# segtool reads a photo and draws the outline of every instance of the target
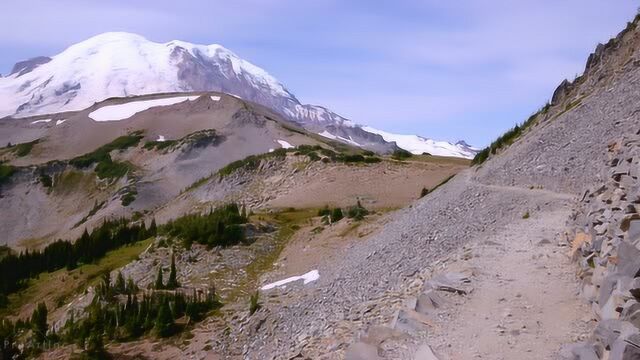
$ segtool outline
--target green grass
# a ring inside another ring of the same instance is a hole
[[[33,148],[39,141],[39,139],[30,142],[18,144],[13,147],[13,151],[16,156],[19,157],[23,157],[29,154]]]
[[[137,146],[139,142],[143,137],[142,132],[136,132],[129,135],[121,136],[109,143],[104,145],[89,153],[77,157],[70,160],[71,165],[81,168],[85,168],[97,163],[110,159],[109,153],[114,150],[124,150],[130,147]]]
[[[101,179],[116,179],[122,177],[128,173],[132,168],[129,163],[113,161],[108,157],[108,160],[102,161],[98,163],[95,169],[96,175]]]
[[[235,161],[227,165],[219,170],[218,173],[219,176],[224,177],[230,175],[235,172],[241,169],[248,170],[255,170],[263,159],[275,158],[279,158],[283,159],[287,153],[287,149],[276,149],[275,151],[268,153],[257,155],[252,155],[240,160]]]
[[[177,144],[178,144],[178,140],[166,140],[164,141],[149,141],[144,144],[143,148],[146,150],[154,150],[154,149],[159,151],[167,149],[172,147]]]

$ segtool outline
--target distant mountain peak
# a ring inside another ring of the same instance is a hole
[[[10,75],[0,79],[0,96],[4,101],[0,103],[0,117],[8,116],[21,117],[68,111],[79,111],[107,98],[173,92],[220,91],[265,106],[281,114],[287,119],[317,133],[327,131],[335,135],[338,140],[381,152],[393,151],[395,144],[386,142],[381,134],[368,132],[352,122],[322,106],[301,104],[295,96],[278,80],[263,69],[241,58],[233,52],[218,44],[200,45],[178,40],[161,43],[156,43],[136,34],[124,32],[107,32],[73,45],[51,58],[39,57],[18,63]]]

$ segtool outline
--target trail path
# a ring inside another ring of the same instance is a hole
[[[570,214],[573,195],[544,190],[507,186],[487,185],[473,181],[469,173],[463,173],[460,180],[469,188],[489,190],[494,199],[520,198],[530,205],[516,210],[525,212],[514,214],[513,219],[494,232],[477,234],[468,243],[442,258],[431,270],[431,276],[454,273],[469,274],[472,291],[465,295],[437,291],[440,303],[435,311],[421,309],[415,302],[424,289],[428,289],[429,276],[425,277],[426,282],[401,305],[395,319],[382,327],[393,329],[381,331],[386,334],[379,340],[372,331],[381,332],[380,327],[373,327],[360,343],[355,343],[347,353],[347,359],[370,358],[375,352],[374,344],[379,349],[397,349],[388,351],[378,351],[378,359],[397,358],[423,360],[510,359],[557,359],[563,345],[582,340],[591,326],[591,310],[578,297],[574,266],[570,261],[564,236],[565,222]],[[554,204],[545,207],[539,204]],[[431,349],[436,355],[431,358]]]
[[[474,291],[455,306],[449,307],[450,312],[429,337],[432,347],[445,359],[556,359],[561,345],[577,341],[587,333],[591,320],[589,307],[578,298],[574,266],[570,261],[562,235],[565,229],[565,222],[571,212],[569,201],[559,209],[538,212],[533,208],[528,219],[520,219],[510,224],[490,238],[470,244],[462,259],[450,264],[447,270],[473,270],[472,284]],[[474,184],[500,191],[511,191],[527,195],[569,200],[574,196],[549,191],[480,184]]]

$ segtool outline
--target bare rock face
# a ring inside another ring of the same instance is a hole
[[[32,58],[28,60],[22,61],[15,64],[9,76],[13,75],[17,73],[19,77],[25,74],[30,72],[37,67],[43,64],[50,62],[51,58],[44,56],[40,56],[38,57]]]

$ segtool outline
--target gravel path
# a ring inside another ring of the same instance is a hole
[[[577,297],[577,283],[574,276],[575,266],[571,264],[562,234],[565,227],[564,220],[569,216],[570,210],[567,206],[556,210],[532,213],[530,218],[516,221],[486,241],[475,245],[465,252],[467,260],[459,260],[447,266],[447,270],[473,270],[472,285],[475,290],[466,297],[457,296],[460,303],[445,310],[446,314],[428,338],[430,343],[443,359],[554,359],[561,346],[586,336],[590,324],[589,307]]]

